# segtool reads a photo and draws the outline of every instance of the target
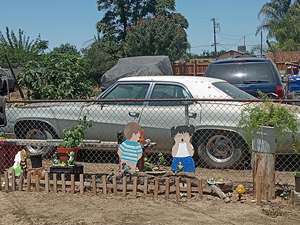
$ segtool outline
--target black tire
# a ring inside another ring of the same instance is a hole
[[[234,168],[241,160],[243,155],[246,151],[247,145],[243,138],[234,132],[218,130],[205,130],[201,131],[198,131],[193,138],[193,142],[195,147],[195,151],[197,154],[197,163],[205,167],[212,168],[223,169],[230,168]]]
[[[24,121],[18,124],[17,123],[15,130],[17,138],[28,139],[39,139],[43,140],[50,139],[58,138],[58,137],[53,128],[47,124],[42,122],[34,121]],[[55,149],[55,147],[43,147],[39,146],[29,145],[30,146],[26,146],[28,151],[33,154],[42,154],[43,158],[49,156]]]

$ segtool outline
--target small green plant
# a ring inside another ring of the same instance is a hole
[[[285,106],[281,104],[274,103],[269,99],[267,97],[263,97],[263,102],[256,105],[251,104],[242,111],[241,119],[238,125],[245,131],[245,135],[248,142],[251,143],[251,141],[256,132],[264,126],[268,127],[272,127],[276,129],[276,138],[280,141],[286,132],[290,132],[294,140],[292,146],[295,151],[297,142],[295,137],[298,130],[298,122],[295,114]]]
[[[300,177],[300,171],[297,171],[295,174],[296,177]]]
[[[83,119],[80,119],[79,124],[75,125],[75,126],[64,130],[63,133],[63,141],[62,146],[68,148],[78,147],[82,142],[84,138],[86,129],[92,126],[91,122],[89,122],[86,120],[86,116],[84,116]]]

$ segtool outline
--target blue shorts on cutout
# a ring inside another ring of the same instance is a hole
[[[184,168],[183,169],[184,172],[190,172],[194,173],[195,171],[195,164],[193,158],[190,156],[186,157],[173,157],[172,163],[171,167],[173,172],[176,172],[178,164],[179,164],[180,161],[181,163],[182,164]]]

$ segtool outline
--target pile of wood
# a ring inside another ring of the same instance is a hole
[[[44,173],[43,178],[39,175],[41,174],[31,175],[33,173],[28,173],[26,178],[22,176],[20,177],[16,177],[13,172],[5,171],[4,175],[0,176],[0,190],[8,192],[11,191],[33,191],[37,192],[56,193],[60,192],[65,193],[79,193],[81,194],[88,193],[108,195],[115,195],[139,197],[153,197],[157,200],[160,196],[166,199],[175,199],[178,201],[183,198],[188,199],[197,199],[203,197],[203,193],[202,180],[196,177],[183,174],[168,174],[155,176],[142,173],[140,173],[136,176],[123,176],[107,174],[81,174],[77,177],[73,174],[69,175],[52,173]]]

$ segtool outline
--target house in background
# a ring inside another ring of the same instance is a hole
[[[236,58],[239,57],[251,57],[252,55],[246,52],[231,50],[229,51],[228,51],[218,56],[218,59]]]

